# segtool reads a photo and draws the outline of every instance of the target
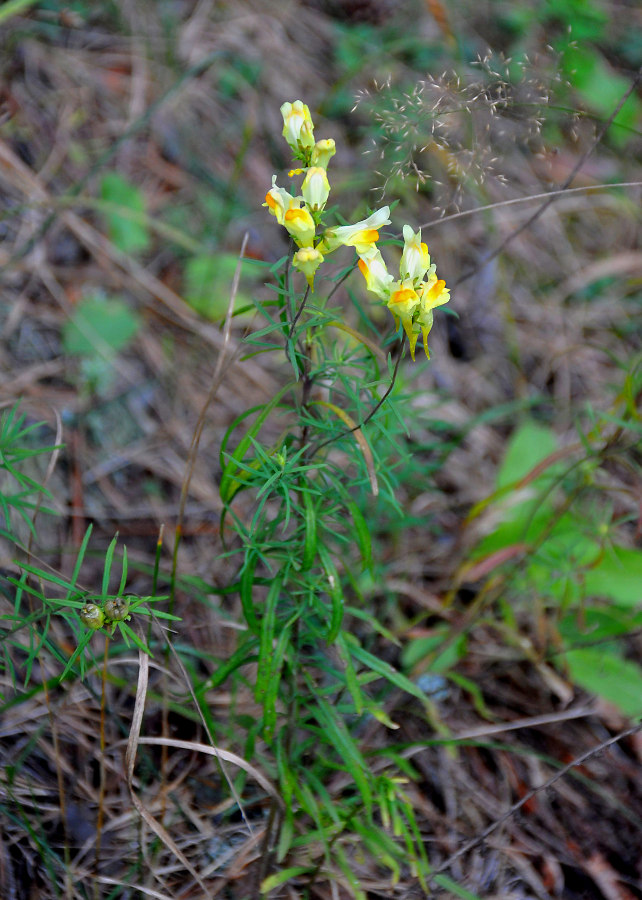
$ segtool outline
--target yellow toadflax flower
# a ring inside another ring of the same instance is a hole
[[[421,241],[421,229],[415,234],[410,226],[406,224],[403,228],[404,248],[400,263],[400,274],[402,278],[410,279],[414,282],[421,281],[425,276],[427,271],[430,266],[430,254],[429,256],[427,245]]]
[[[284,225],[284,218],[287,211],[300,207],[301,203],[300,199],[293,196],[284,189],[276,186],[276,174],[272,181],[272,187],[266,195],[264,206],[267,206],[271,214],[275,216],[279,224]]]
[[[325,233],[323,240],[323,246],[327,253],[342,245],[354,247],[359,255],[365,255],[379,238],[378,228],[390,223],[389,215],[390,211],[389,207],[385,206],[373,213],[367,218],[358,222],[353,225],[341,226],[329,229]]]
[[[431,265],[427,246],[421,242],[421,231],[415,233],[408,224],[403,228],[404,246],[400,263],[400,280],[395,282],[389,274],[379,249],[373,244],[361,252],[357,247],[360,259],[358,265],[366,281],[367,289],[385,302],[394,317],[397,328],[401,322],[408,337],[411,357],[415,359],[415,350],[419,334],[423,334],[423,346],[428,359],[427,338],[433,323],[433,309],[448,302],[450,298],[450,292],[445,285],[445,281],[437,279],[434,263]]]
[[[420,298],[413,285],[411,280],[393,282],[390,286],[389,295],[387,304],[388,308],[393,314],[396,326],[401,322],[411,344],[413,337],[413,316],[420,304]],[[414,360],[414,344],[412,344],[411,354]]]
[[[308,210],[304,208],[292,208],[285,213],[283,224],[295,241],[299,247],[312,247],[315,235],[316,227],[314,220]]]
[[[390,292],[390,285],[394,280],[393,276],[388,273],[385,262],[378,248],[373,245],[364,254],[360,255],[358,266],[366,281],[366,285],[368,290],[382,300],[387,302]]]
[[[423,338],[423,344],[426,356],[430,358],[427,342],[427,338],[433,323],[433,309],[448,302],[450,298],[450,291],[446,288],[445,281],[437,278],[432,273],[432,282],[430,279],[419,287],[420,303],[420,309],[415,321],[419,325]],[[413,359],[414,357],[414,343],[413,345]],[[417,339],[415,335],[415,345]]]

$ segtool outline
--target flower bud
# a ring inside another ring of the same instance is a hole
[[[321,167],[310,167],[307,172],[301,188],[302,194],[307,205],[310,210],[314,211],[323,209],[327,201],[330,189],[330,187],[325,169]]]
[[[280,109],[284,123],[283,136],[294,151],[300,151],[304,149],[311,149],[315,143],[313,134],[314,126],[310,114],[308,106],[298,99],[293,103],[285,102]]]
[[[116,597],[117,598],[107,600],[104,606],[105,616],[112,621],[122,621],[128,618],[129,614],[129,603],[122,598]]]
[[[79,614],[83,624],[92,630],[97,630],[101,628],[105,621],[105,615],[102,609],[98,605],[91,603],[87,603],[81,610]]]
[[[313,292],[314,289],[313,284],[315,272],[323,261],[323,255],[318,249],[311,247],[304,247],[295,253],[293,259],[293,266],[303,273]]]
[[[334,139],[325,139],[316,142],[312,150],[311,159],[312,165],[326,169],[331,158],[336,152],[336,147]]]

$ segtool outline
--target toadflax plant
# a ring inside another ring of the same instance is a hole
[[[289,177],[301,180],[298,194],[279,186],[275,175],[264,204],[291,237],[291,252],[271,268],[276,279],[271,298],[255,302],[265,325],[246,338],[252,352],[273,352],[292,367],[292,377],[271,401],[241,414],[224,437],[221,458],[222,533],[239,560],[237,581],[221,591],[237,590],[245,625],[232,658],[222,661],[207,683],[207,691],[230,681],[241,694],[249,676],[258,712],[256,721],[241,716],[230,723],[230,740],[238,740],[239,728],[248,729],[244,750],[278,782],[278,799],[271,799],[256,876],[256,890],[266,894],[289,880],[310,891],[312,885],[331,881],[357,897],[366,897],[359,878],[373,859],[390,873],[391,883],[412,872],[424,886],[429,867],[411,798],[415,773],[389,739],[398,727],[386,710],[391,691],[407,693],[420,708],[429,704],[421,689],[386,660],[394,656],[394,638],[368,609],[368,597],[380,569],[372,553],[373,530],[395,511],[395,469],[404,464],[404,450],[396,435],[404,429],[403,398],[392,393],[406,337],[413,357],[420,333],[426,354],[434,308],[449,301],[449,291],[437,276],[420,233],[405,225],[398,280],[390,274],[378,245],[381,227],[391,223],[388,205],[355,224],[333,225],[325,222],[329,193],[328,166],[336,151],[333,139],[316,140],[309,108],[300,100],[282,105],[283,132],[297,163]],[[353,264],[337,274],[327,260],[341,246],[353,247],[368,291],[389,308],[401,333],[402,345],[394,366],[374,338],[357,330],[348,310],[333,306],[339,288],[357,266]],[[298,293],[299,272],[308,284]],[[319,285],[332,285],[326,296]],[[379,656],[383,640],[387,658]],[[231,543],[229,525],[237,536]]]

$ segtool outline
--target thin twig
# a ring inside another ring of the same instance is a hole
[[[614,744],[642,730],[642,722],[602,742],[588,751],[571,761],[552,776],[548,780],[527,792],[520,800],[515,803],[503,814],[486,828],[477,836],[469,841],[451,855],[447,859],[431,872],[430,880],[433,880],[435,876],[449,869],[457,860],[480,844],[539,793],[551,787],[571,770],[581,765]]]

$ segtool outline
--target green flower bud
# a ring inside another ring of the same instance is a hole
[[[91,603],[87,603],[81,610],[79,614],[80,618],[84,625],[92,630],[97,630],[101,628],[105,621],[105,615],[102,609],[98,605]]]
[[[104,606],[105,616],[111,621],[122,621],[128,618],[129,614],[129,604],[126,600],[117,597],[106,601]]]

